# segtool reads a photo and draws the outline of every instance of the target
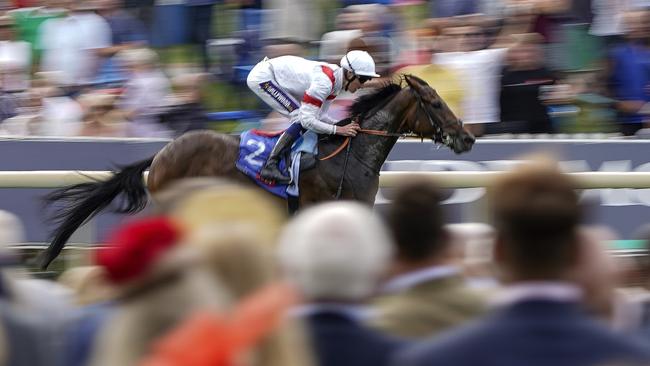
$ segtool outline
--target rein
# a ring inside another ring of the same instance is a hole
[[[408,136],[407,134],[397,133],[393,133],[381,130],[361,129],[357,132],[370,135],[388,137],[404,137]],[[342,144],[330,154],[323,158],[319,158],[319,161],[323,161],[328,160],[336,156],[347,147],[350,143],[352,138],[350,137],[346,137]]]
[[[390,132],[383,130],[365,129],[361,129],[357,132],[369,135],[387,137],[405,137],[410,135],[406,134],[397,132]],[[325,161],[330,159],[336,156],[347,147],[349,146],[351,141],[351,137],[346,137],[342,144],[330,154],[323,158],[319,158],[319,161]],[[412,117],[412,116],[415,111],[412,111],[405,116],[399,126],[398,131],[402,129],[407,120]]]

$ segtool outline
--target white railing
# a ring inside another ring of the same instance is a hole
[[[0,188],[58,188],[80,183],[89,182],[108,179],[113,174],[108,171],[2,171],[0,175]],[[450,171],[438,172],[422,172],[387,171],[381,172],[380,181],[380,187],[385,188],[394,187],[401,182],[416,179],[428,179],[436,183],[440,188],[468,188],[489,186],[501,172]],[[569,173],[577,182],[578,188],[585,189],[610,188],[650,188],[650,172],[583,172],[579,173]]]
[[[380,187],[384,188],[393,187],[406,180],[419,179],[427,179],[432,181],[442,188],[464,188],[485,187],[490,185],[503,172],[489,171],[454,171],[432,172],[420,172],[389,171],[381,173],[380,180]],[[567,173],[574,178],[577,184],[577,188],[584,189],[613,188],[650,188],[650,172],[580,172],[578,173]]]

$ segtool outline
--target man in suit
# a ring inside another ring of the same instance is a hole
[[[425,181],[417,181],[406,184],[399,188],[387,213],[387,220],[392,231],[397,254],[393,264],[392,277],[384,286],[382,295],[375,302],[377,315],[372,322],[373,326],[383,331],[400,337],[417,338],[426,337],[459,325],[483,313],[484,309],[483,298],[468,288],[461,274],[461,270],[454,262],[449,234],[443,227],[443,216],[440,200],[441,195],[436,187]]]
[[[569,280],[572,267],[579,257],[578,227],[583,215],[573,180],[560,172],[555,163],[541,161],[521,167],[502,177],[489,191],[492,216],[497,233],[494,256],[503,276],[502,280],[507,286],[496,302],[496,309],[491,315],[475,323],[448,333],[407,350],[396,358],[395,365],[406,366],[437,365],[529,366],[544,365],[564,366],[611,365],[646,365],[649,359],[648,349],[611,331],[588,316],[581,306],[582,290]]]
[[[357,203],[345,202],[327,203],[304,211],[288,225],[280,240],[279,257],[288,281],[295,285],[306,301],[304,305],[294,310],[295,314],[304,320],[312,343],[316,361],[318,366],[387,366],[392,354],[401,343],[364,326],[365,322],[371,314],[363,303],[374,290],[390,259],[391,245],[383,224],[375,217],[370,209]]]

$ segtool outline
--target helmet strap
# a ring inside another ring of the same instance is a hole
[[[352,75],[350,76],[352,77],[348,78],[347,74],[345,78],[346,82],[345,89],[347,92],[350,84],[350,83],[354,81],[356,77],[356,72],[353,67],[348,57],[348,56],[347,52],[345,56],[349,68],[351,69],[349,70],[345,70],[347,71]]]
[[[345,91],[349,91],[349,85],[354,81],[356,77],[353,73],[349,71],[344,69],[345,71],[344,76],[345,74],[345,80],[346,82],[344,88]],[[348,77],[348,75],[351,75],[351,77]]]

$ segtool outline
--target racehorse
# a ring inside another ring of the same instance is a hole
[[[338,123],[345,124],[354,119],[362,128],[354,139],[340,136],[320,137],[318,144],[319,157],[314,168],[300,173],[299,186],[299,206],[303,207],[322,201],[334,199],[351,199],[373,204],[379,185],[379,171],[399,137],[411,134],[445,145],[457,153],[468,151],[473,147],[474,139],[433,88],[416,76],[406,75],[397,83],[391,83],[373,93],[361,97],[351,106],[351,117]],[[186,133],[172,141],[153,157],[122,168],[109,181],[85,183],[55,191],[48,196],[48,203],[58,202],[66,205],[55,215],[60,224],[53,234],[51,245],[40,255],[41,267],[46,268],[61,251],[69,238],[82,224],[104,209],[121,194],[124,198],[121,206],[115,210],[121,213],[134,213],[143,209],[147,202],[147,189],[153,196],[175,180],[190,177],[223,177],[248,184],[255,184],[252,180],[239,171],[235,165],[239,152],[239,137],[208,131]],[[149,167],[149,173],[145,187],[142,175]]]

